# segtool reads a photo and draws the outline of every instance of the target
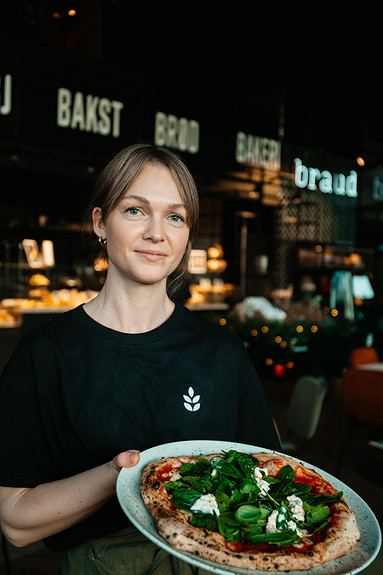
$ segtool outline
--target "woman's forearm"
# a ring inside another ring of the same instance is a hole
[[[71,477],[56,481],[39,485],[33,488],[20,489],[7,487],[0,487],[0,507],[1,527],[7,539],[15,546],[22,547],[63,530],[79,522],[92,514],[108,501],[115,493],[116,480],[120,469],[123,465],[116,465],[116,457],[113,461]],[[136,454],[136,464],[139,459]]]

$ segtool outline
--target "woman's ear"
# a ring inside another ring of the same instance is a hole
[[[100,207],[95,207],[92,212],[93,229],[95,233],[98,237],[104,237],[105,230],[105,226],[104,221],[102,215],[102,211]]]

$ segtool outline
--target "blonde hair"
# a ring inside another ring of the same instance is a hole
[[[168,296],[173,296],[182,283],[187,272],[187,264],[190,254],[191,247],[196,238],[198,230],[199,210],[198,192],[192,175],[182,160],[174,153],[168,149],[145,143],[132,145],[121,150],[109,163],[100,174],[96,182],[92,198],[85,215],[83,223],[83,231],[94,245],[98,245],[97,239],[93,231],[92,211],[96,207],[100,207],[104,222],[108,215],[116,206],[123,195],[131,186],[144,167],[148,164],[165,166],[170,170],[185,206],[187,217],[186,221],[189,228],[189,238],[187,248],[179,265],[168,279]]]

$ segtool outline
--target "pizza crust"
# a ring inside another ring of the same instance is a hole
[[[333,505],[335,520],[328,529],[323,541],[312,545],[307,551],[296,552],[282,547],[276,551],[232,551],[227,547],[224,537],[219,533],[192,526],[188,521],[187,514],[172,507],[166,492],[156,489],[158,482],[158,471],[169,464],[179,467],[179,463],[190,463],[198,460],[198,456],[183,456],[163,459],[149,463],[143,470],[141,484],[141,493],[145,504],[154,519],[158,532],[165,541],[179,550],[188,552],[196,556],[224,565],[249,569],[286,571],[289,570],[306,570],[343,556],[359,541],[360,535],[354,514],[343,498]],[[337,490],[320,476],[317,472],[304,466],[294,459],[276,453],[260,452],[251,454],[259,460],[262,467],[267,467],[269,475],[276,475],[281,467],[291,464],[297,476],[303,475],[316,481],[316,488],[319,492],[336,494]],[[216,454],[203,455],[208,459],[222,455]]]

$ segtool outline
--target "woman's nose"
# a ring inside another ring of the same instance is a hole
[[[164,224],[161,218],[150,218],[148,221],[147,226],[143,235],[144,239],[149,239],[155,242],[158,242],[163,240],[165,236],[164,229]]]

